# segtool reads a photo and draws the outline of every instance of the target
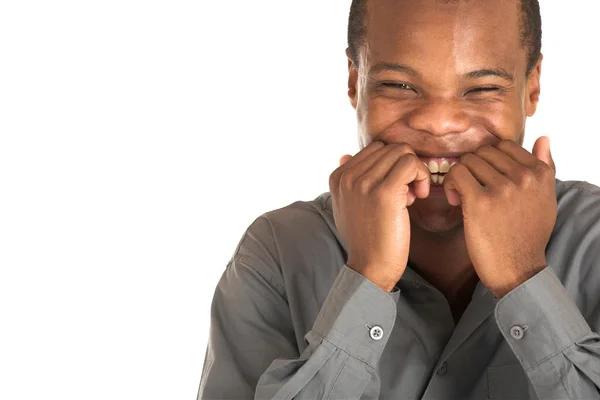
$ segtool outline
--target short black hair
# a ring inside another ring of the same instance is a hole
[[[519,17],[521,21],[520,34],[521,44],[527,53],[527,74],[528,76],[536,65],[541,54],[542,28],[540,8],[538,0],[519,0],[520,4]],[[367,24],[367,4],[368,0],[352,0],[348,26],[348,45],[351,58],[355,65],[359,65],[358,61],[360,48],[365,42],[366,38]],[[461,0],[437,0],[446,3]]]

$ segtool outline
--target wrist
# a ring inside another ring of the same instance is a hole
[[[380,267],[358,267],[351,265],[347,264],[348,267],[354,270],[362,275],[367,279],[377,286],[382,290],[388,293],[392,292],[396,285],[399,279],[393,278],[386,274],[381,271],[386,269]]]
[[[382,290],[387,293],[391,293],[394,289],[396,285],[396,282],[392,283],[388,283],[390,282],[376,280],[366,276],[367,280],[368,279]]]
[[[489,290],[494,294],[496,298],[502,298],[512,291],[526,282],[543,270],[548,266],[545,262],[535,263],[536,266],[528,269],[527,271],[501,283],[501,284]]]

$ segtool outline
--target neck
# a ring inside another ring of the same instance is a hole
[[[459,320],[470,301],[474,290],[479,280],[469,257],[465,240],[463,227],[461,226],[454,230],[441,233],[433,233],[425,231],[413,225],[411,231],[410,264],[419,274],[445,296],[452,310],[455,322]]]

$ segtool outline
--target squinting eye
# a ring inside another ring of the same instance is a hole
[[[467,95],[469,93],[478,93],[487,92],[496,91],[500,88],[496,87],[479,87],[481,88],[477,88],[467,91]]]
[[[383,86],[397,89],[408,90],[415,90],[410,86],[409,85],[402,83],[392,83],[386,82],[381,84],[383,85]]]

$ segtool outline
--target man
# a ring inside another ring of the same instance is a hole
[[[342,157],[341,164],[330,176],[330,191],[309,202],[298,202],[261,216],[247,229],[215,291],[210,336],[198,399],[600,399],[600,217],[600,188],[584,182],[557,181],[547,137],[538,138],[531,153],[522,148],[526,118],[535,113],[540,93],[541,53],[541,26],[538,0],[353,0],[349,26],[349,99],[357,112],[361,152]]]

